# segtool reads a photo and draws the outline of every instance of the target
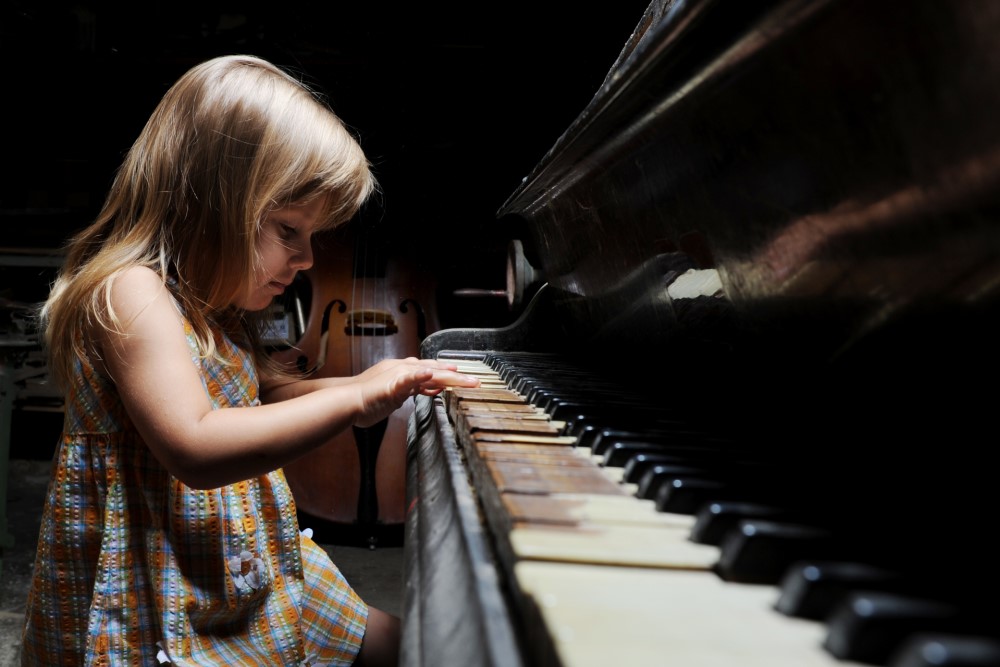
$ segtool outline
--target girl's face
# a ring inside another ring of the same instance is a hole
[[[321,197],[307,204],[290,206],[274,210],[265,217],[259,237],[257,250],[260,258],[260,264],[253,276],[249,295],[233,305],[249,311],[263,310],[270,305],[275,296],[280,295],[292,282],[298,271],[308,269],[313,263],[311,239],[317,224],[317,217],[324,203]]]

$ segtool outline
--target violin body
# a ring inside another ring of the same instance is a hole
[[[438,328],[433,308],[434,283],[429,276],[401,259],[391,259],[384,250],[338,230],[314,241],[314,266],[300,275],[295,297],[307,299],[304,332],[290,348],[272,352],[274,359],[312,373],[311,377],[343,377],[356,375],[384,359],[418,356],[422,338]],[[355,427],[332,438],[329,442],[283,467],[299,511],[302,528],[312,527],[318,538],[332,543],[364,541],[371,547],[397,531],[400,539],[405,518],[406,440],[408,421],[413,409],[412,398],[385,420],[369,428]]]

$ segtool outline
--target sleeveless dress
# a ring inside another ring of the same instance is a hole
[[[286,665],[300,667],[351,664],[359,651],[369,611],[323,550],[299,531],[293,498],[282,471],[211,490],[193,490],[171,476],[157,461],[132,426],[113,385],[86,360],[80,360],[67,398],[64,430],[55,458],[39,534],[33,581],[28,600],[21,656],[22,666],[152,666],[167,664],[185,667]],[[258,405],[258,378],[249,355],[225,336],[217,336],[219,351],[233,366],[200,356],[190,324],[183,321],[193,359],[214,409]]]

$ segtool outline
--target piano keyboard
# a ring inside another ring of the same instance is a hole
[[[768,561],[767,545],[739,548],[719,537],[719,527],[703,525],[707,521],[725,522],[727,511],[750,517],[757,508],[762,518],[754,525],[772,540],[822,536],[822,529],[801,526],[803,533],[783,534],[782,514],[766,514],[767,505],[717,503],[716,512],[681,513],[662,510],[669,493],[660,488],[653,497],[639,497],[641,474],[605,464],[613,455],[599,451],[599,437],[580,424],[569,399],[561,404],[542,398],[541,383],[528,388],[497,370],[495,361],[466,353],[440,354],[458,365],[460,371],[481,378],[480,388],[448,390],[441,397],[489,528],[517,615],[522,646],[530,647],[530,664],[581,667],[610,664],[799,667],[885,664],[869,655],[841,648],[825,624],[798,613],[780,614],[782,592],[771,575],[741,574],[742,559],[752,558],[754,549],[763,549],[764,572]],[[658,465],[685,470],[700,470],[697,454],[687,469],[663,451],[698,452],[698,439],[684,430],[675,449],[662,449]],[[609,395],[607,407],[634,415],[646,409]],[[726,440],[705,437],[705,448],[726,448]],[[660,468],[670,480],[697,482],[698,475],[670,477],[669,468]],[[652,420],[668,433],[669,418]]]

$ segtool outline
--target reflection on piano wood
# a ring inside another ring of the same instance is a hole
[[[480,360],[499,376],[476,402],[465,391],[417,402],[409,439],[407,551],[409,589],[404,610],[404,657],[411,666],[627,663],[660,665],[863,664],[902,667],[1000,666],[1000,578],[993,535],[1000,499],[993,458],[1000,352],[1000,115],[1000,5],[972,0],[769,0],[750,2],[653,0],[595,97],[499,210],[497,224],[520,247],[538,290],[507,288],[528,303],[507,328],[439,330],[422,341],[421,356]]]

